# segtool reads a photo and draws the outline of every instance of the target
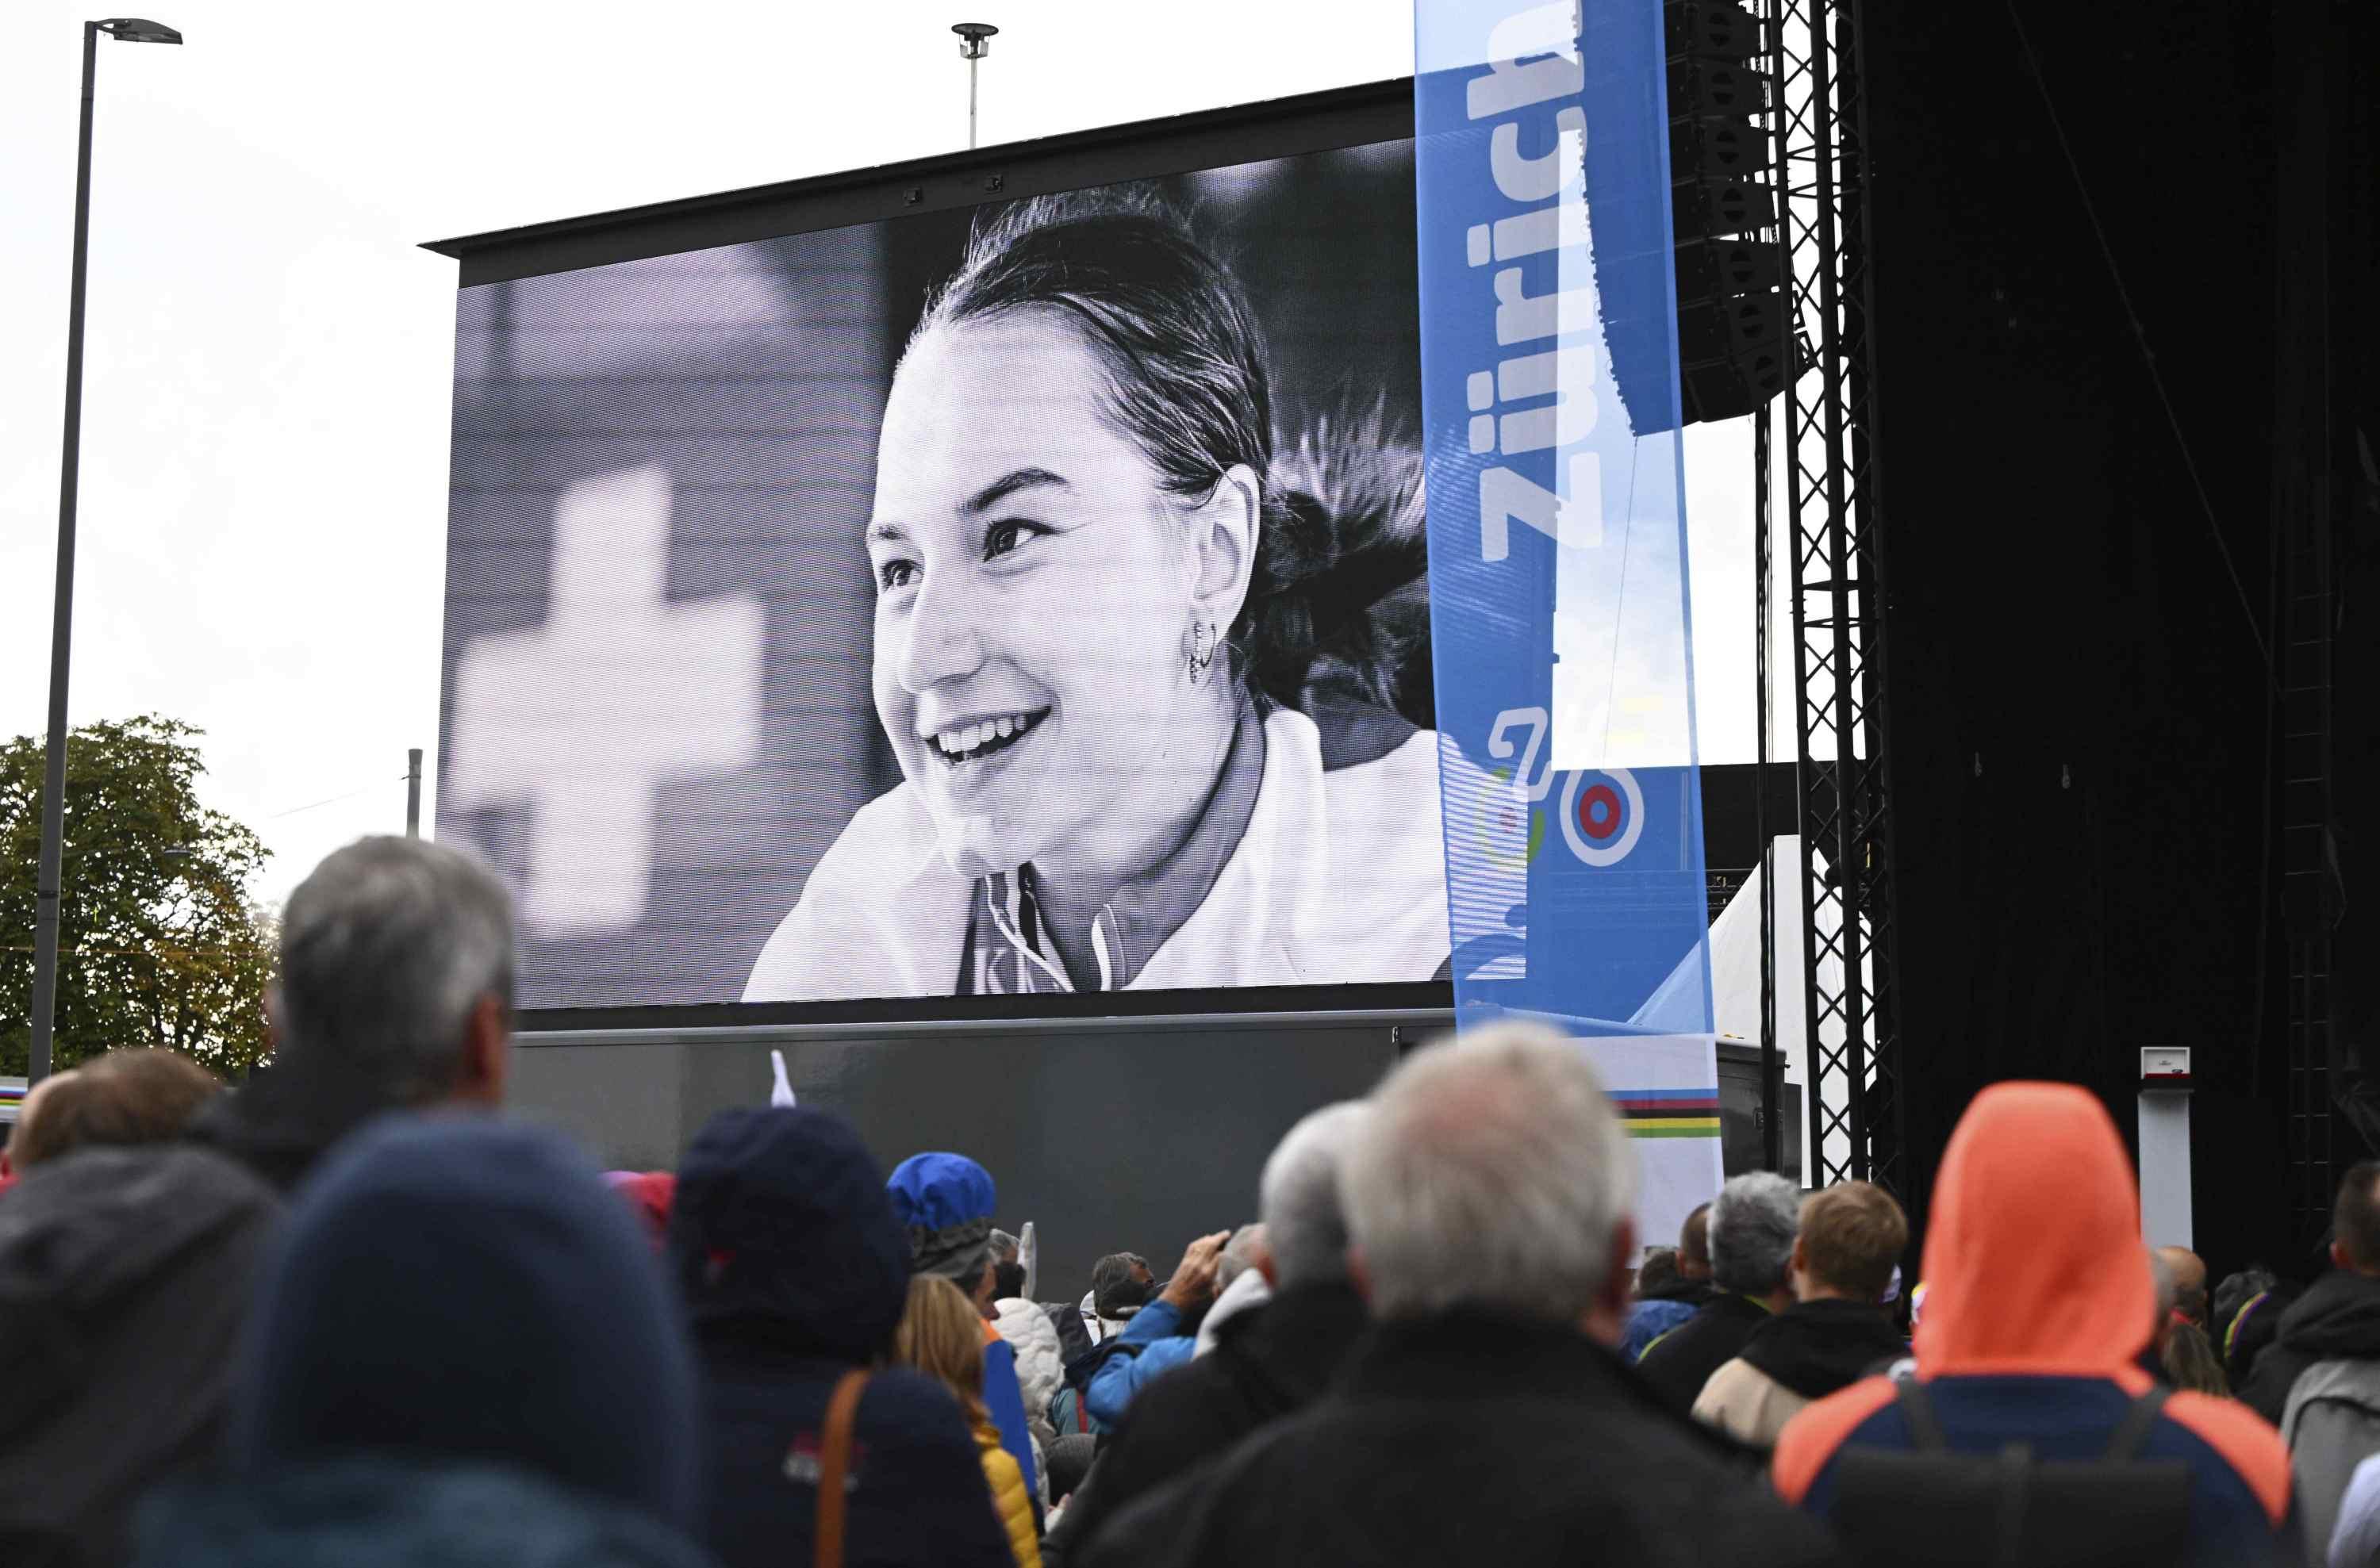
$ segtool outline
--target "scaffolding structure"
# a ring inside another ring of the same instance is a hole
[[[1781,547],[1793,644],[1797,825],[1803,865],[1764,879],[1769,900],[1780,880],[1803,901],[1799,986],[1784,995],[1805,1009],[1804,1094],[1811,1116],[1804,1178],[1815,1188],[1851,1178],[1875,1180],[1911,1204],[1917,1197],[1905,1150],[1885,645],[1886,562],[1875,398],[1864,97],[1858,0],[1763,0],[1778,199],[1776,238],[1782,264],[1791,376],[1786,393],[1756,416],[1755,542],[1761,760],[1766,765],[1772,703],[1767,633],[1774,616],[1771,564]],[[1779,1122],[1774,1010],[1784,974],[1764,983],[1765,1117],[1773,1134]],[[1764,956],[1775,926],[1773,907],[1764,907]]]

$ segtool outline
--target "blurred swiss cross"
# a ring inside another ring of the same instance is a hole
[[[673,602],[666,592],[673,490],[664,469],[650,465],[602,474],[567,485],[555,504],[549,616],[541,626],[473,638],[459,656],[446,802],[464,810],[528,804],[530,820],[521,919],[540,935],[584,935],[633,927],[644,915],[652,875],[656,797],[662,783],[745,768],[758,754],[765,618],[759,597],[743,594]]]

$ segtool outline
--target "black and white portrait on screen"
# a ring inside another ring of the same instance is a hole
[[[802,1000],[1414,981],[1442,973],[1448,956],[1423,540],[1409,146],[1384,144],[468,290],[459,351],[441,832],[474,840],[522,884],[526,1006]]]

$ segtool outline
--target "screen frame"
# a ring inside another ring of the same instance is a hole
[[[936,212],[957,211],[983,204],[1401,139],[1414,136],[1414,78],[1403,78],[1156,120],[1146,121],[423,243],[424,248],[460,261],[460,288]]]
[[[422,247],[460,262],[458,289],[936,212],[960,211],[987,203],[1413,139],[1414,78],[1402,78],[1306,94],[423,243]],[[519,1034],[890,1025],[1010,1025],[1104,1019],[1174,1019],[1416,1012],[1438,1015],[1454,1006],[1451,980],[1403,983],[896,998],[811,1002],[719,1003],[521,1009],[513,1023]]]

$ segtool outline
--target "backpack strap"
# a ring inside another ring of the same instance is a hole
[[[846,1370],[836,1382],[828,1405],[821,1437],[820,1466],[814,1525],[813,1568],[843,1568],[846,1502],[846,1478],[853,1448],[856,1409],[869,1373],[863,1369]]]
[[[1920,1381],[1913,1377],[1899,1381],[1896,1390],[1897,1397],[1914,1445],[1920,1452],[1945,1453],[1949,1446],[1930,1400]]]
[[[2171,1391],[2158,1383],[2132,1403],[2112,1435],[2104,1457],[2106,1463],[2116,1465],[2129,1464],[2136,1458],[2160,1416]]]

